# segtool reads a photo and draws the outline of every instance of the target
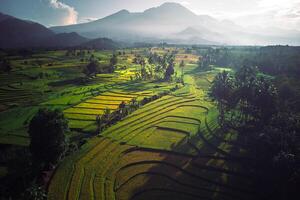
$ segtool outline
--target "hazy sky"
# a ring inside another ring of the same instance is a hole
[[[106,16],[122,9],[126,9],[133,12],[141,12],[148,8],[158,6],[165,2],[170,2],[167,0],[0,0],[0,12],[6,13],[14,16],[39,22],[47,26],[56,25],[63,25],[84,22]],[[247,26],[267,26],[278,27],[288,29],[296,29],[300,30],[300,0],[171,0],[171,2],[176,2],[180,3],[188,8],[197,14],[206,14],[221,19],[229,19],[239,24]]]

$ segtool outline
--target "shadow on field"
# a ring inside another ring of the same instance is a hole
[[[216,199],[235,199],[239,200],[246,199],[254,199],[252,188],[252,182],[248,167],[248,161],[243,158],[237,156],[241,148],[237,145],[232,145],[230,150],[222,149],[224,145],[229,145],[229,142],[222,139],[218,135],[213,135],[209,140],[205,138],[204,134],[199,133],[196,139],[203,141],[203,145],[198,151],[198,155],[192,155],[176,153],[187,140],[183,139],[181,143],[172,147],[172,151],[153,150],[153,152],[160,151],[161,160],[153,162],[147,160],[143,163],[139,163],[147,170],[143,171],[136,171],[136,174],[128,179],[126,183],[130,187],[135,187],[130,191],[131,195],[130,199],[138,200],[167,199],[183,200]],[[146,165],[151,165],[151,167],[146,167]]]

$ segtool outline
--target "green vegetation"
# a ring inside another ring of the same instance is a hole
[[[63,114],[62,111],[56,110],[52,111],[45,109],[40,109],[30,122],[28,131],[30,138],[30,149],[33,159],[35,165],[44,165],[55,164],[61,157],[65,151],[66,142],[65,139],[65,134],[68,130],[68,123]]]
[[[278,49],[289,50],[290,56],[299,50],[286,47],[241,47],[165,46],[161,47],[121,49],[116,51],[106,51],[77,49],[31,52],[26,53],[4,52],[0,54],[3,59],[1,63],[0,85],[0,140],[1,146],[0,165],[0,192],[6,198],[45,198],[45,188],[49,199],[206,199],[279,199],[275,196],[291,197],[295,192],[295,183],[298,179],[296,164],[299,152],[299,99],[300,95],[299,78],[292,63],[288,63],[284,69],[279,62],[270,72],[265,61],[274,58],[275,54],[287,59],[287,55]],[[41,171],[33,167],[37,161],[45,164]]]
[[[252,166],[254,181],[257,190],[261,196],[275,198],[279,195],[285,199],[297,194],[296,184],[295,180],[299,178],[296,163],[300,160],[296,157],[299,153],[299,141],[296,136],[300,129],[300,125],[298,120],[299,114],[296,107],[293,109],[294,105],[290,105],[284,104],[285,100],[279,98],[278,91],[274,83],[274,78],[265,75],[259,72],[257,67],[242,67],[233,76],[224,71],[218,75],[213,82],[211,95],[218,103],[218,107],[220,114],[220,124],[224,130],[236,130],[239,138],[243,138],[242,143],[246,151],[246,156],[254,158],[255,165]]]
[[[192,64],[185,67],[185,86],[161,98],[147,104],[132,113],[114,125],[104,130],[100,135],[89,140],[79,152],[67,158],[58,169],[51,183],[48,194],[50,199],[129,199],[139,195],[141,199],[148,199],[157,193],[154,189],[159,182],[160,187],[159,191],[167,194],[176,191],[185,197],[192,195],[198,198],[202,196],[209,197],[227,198],[232,196],[251,199],[251,191],[246,188],[250,183],[249,179],[235,174],[246,173],[241,167],[242,163],[223,159],[219,156],[240,155],[238,146],[227,144],[236,140],[233,133],[225,134],[224,140],[221,135],[213,134],[218,128],[216,121],[218,113],[211,102],[206,98],[210,83],[209,79],[217,74],[218,70],[207,73],[202,72],[194,73],[197,65]],[[98,99],[107,100],[103,95]],[[202,151],[203,155],[196,159]],[[118,101],[125,100],[118,97]],[[238,184],[243,183],[243,188]],[[197,80],[199,78],[205,81]],[[148,190],[152,192],[144,192]]]

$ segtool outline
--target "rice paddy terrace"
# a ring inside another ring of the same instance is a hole
[[[251,179],[247,172],[248,163],[242,158],[243,150],[234,133],[223,133],[219,131],[216,118],[218,114],[214,106],[208,99],[206,95],[211,79],[216,72],[191,74],[194,65],[188,65],[186,70],[185,83],[184,87],[172,93],[145,105],[116,124],[108,128],[99,135],[89,140],[78,153],[68,157],[57,169],[50,183],[48,190],[48,196],[49,200],[67,199],[146,199],[251,199],[253,193],[251,189]],[[129,91],[112,90],[95,97],[65,111],[69,118],[82,117],[84,110],[94,103],[99,103],[99,115],[104,104],[114,109],[117,104],[111,103],[127,100],[148,94]],[[77,115],[73,109],[84,109]]]
[[[116,97],[124,90],[128,97],[129,92],[126,90],[131,90],[134,95],[138,96],[139,91],[135,91],[133,87],[138,84],[129,83],[130,77],[134,75],[137,68],[132,63],[132,57],[144,50],[123,50],[124,54],[118,56],[118,67],[114,74],[98,74],[93,77],[86,78],[82,72],[92,55],[103,65],[107,65],[112,55],[113,51],[91,51],[83,56],[66,56],[66,51],[47,51],[34,53],[29,56],[11,55],[9,54],[4,56],[10,63],[12,68],[10,73],[0,73],[0,144],[10,144],[20,146],[29,146],[29,140],[27,132],[27,127],[30,120],[40,107],[58,108],[66,110],[65,114],[69,117],[71,127],[83,129],[88,125],[93,124],[95,115],[91,114],[94,110],[90,110],[89,115],[83,115],[84,109],[82,108],[78,115],[73,113],[77,105],[80,107],[84,106],[86,108],[93,103],[94,109],[103,107],[114,108],[118,101],[108,102],[102,102],[103,106],[96,103],[100,95],[107,95],[110,90]],[[140,86],[140,90],[146,90],[145,87]],[[147,84],[150,88],[151,93],[151,84]],[[88,102],[93,100],[94,98],[95,102]],[[124,97],[125,101],[129,98]]]
[[[64,112],[66,117],[69,121],[69,127],[72,129],[78,129],[84,131],[84,130],[88,131],[96,129],[96,116],[104,114],[106,108],[112,112],[119,108],[119,106],[122,102],[127,104],[134,99],[136,99],[136,101],[140,101],[146,97],[150,97],[158,94],[162,92],[168,91],[177,84],[171,83],[163,83],[159,84],[147,83],[144,82],[143,84],[139,83],[123,84],[112,85],[106,90],[100,94],[86,100],[65,110]]]

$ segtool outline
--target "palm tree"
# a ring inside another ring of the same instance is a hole
[[[224,71],[223,72],[218,74],[214,80],[211,88],[210,95],[212,98],[218,102],[218,109],[220,113],[219,122],[222,126],[224,123],[225,115],[225,111],[229,108],[232,103],[231,100],[232,100],[232,96],[234,89],[234,83],[232,75],[228,72]]]
[[[183,59],[180,63],[179,67],[181,68],[181,78],[183,84],[184,70],[185,64]]]

